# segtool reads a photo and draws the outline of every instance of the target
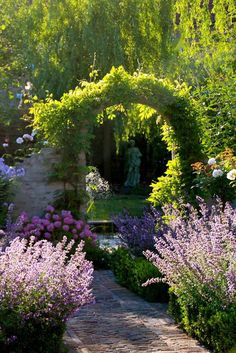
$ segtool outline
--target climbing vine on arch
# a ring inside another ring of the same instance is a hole
[[[185,86],[175,85],[166,80],[159,80],[153,75],[138,73],[131,75],[125,71],[123,67],[114,68],[98,82],[81,82],[79,87],[64,94],[59,101],[50,97],[44,102],[35,103],[31,110],[34,117],[34,125],[53,146],[60,149],[64,163],[64,169],[66,181],[74,186],[79,184],[79,175],[78,168],[80,155],[89,151],[93,135],[92,131],[98,115],[106,108],[120,104],[127,106],[131,104],[143,104],[156,110],[166,123],[165,138],[170,149],[175,149],[176,158],[170,162],[165,176],[161,177],[161,181],[153,185],[154,191],[150,199],[155,204],[161,201],[168,201],[171,193],[175,196],[181,196],[183,190],[190,190],[192,175],[191,164],[201,157],[201,147],[199,141],[199,131],[194,107],[188,97],[188,91]],[[168,189],[166,200],[158,200],[158,194],[161,183]],[[173,185],[178,180],[178,191],[176,195]]]

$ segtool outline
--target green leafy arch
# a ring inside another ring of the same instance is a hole
[[[191,182],[191,164],[200,158],[201,154],[200,138],[200,134],[196,118],[196,112],[185,90],[180,86],[172,84],[166,80],[157,79],[154,75],[150,75],[141,73],[131,75],[125,71],[123,67],[114,68],[98,82],[82,82],[79,87],[64,94],[60,101],[49,98],[43,103],[35,103],[32,109],[34,116],[34,127],[40,130],[51,145],[61,149],[64,160],[71,165],[78,165],[79,153],[89,151],[92,135],[92,128],[96,121],[97,115],[102,112],[105,108],[115,105],[122,104],[128,105],[132,103],[146,105],[156,110],[162,117],[170,128],[170,143],[175,145],[177,158],[169,166],[169,170],[164,178],[171,180],[172,176],[171,168],[178,169],[180,186],[188,186]],[[73,167],[70,172],[70,176],[72,176]],[[151,200],[155,203],[155,197]]]

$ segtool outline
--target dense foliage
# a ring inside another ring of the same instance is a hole
[[[50,242],[43,240],[35,242],[33,237],[29,243],[26,239],[15,238],[5,250],[1,252],[0,261],[1,276],[0,280],[1,284],[0,295],[1,299],[0,310],[0,344],[5,350],[9,345],[10,352],[43,352],[43,347],[47,353],[55,352],[55,345],[61,342],[62,335],[64,328],[64,323],[68,316],[83,305],[92,301],[90,285],[91,285],[93,269],[91,263],[85,260],[85,255],[82,251],[83,247],[83,242],[76,248],[75,252],[72,256],[68,257],[73,245],[73,241],[67,244],[67,239],[65,238],[55,246]],[[39,333],[39,340],[37,341],[38,332],[35,331],[43,325],[53,333],[50,338],[44,330]],[[29,334],[37,336],[28,340]],[[46,334],[43,341],[42,333]],[[35,344],[29,347],[28,344]]]
[[[216,352],[223,352],[232,347],[236,340],[235,334],[236,276],[236,211],[228,203],[223,210],[223,204],[219,200],[216,205],[209,207],[202,203],[200,205],[200,213],[191,206],[187,206],[184,212],[166,208],[166,214],[169,218],[168,223],[170,230],[161,238],[156,238],[156,252],[147,251],[146,256],[161,272],[177,297],[181,312],[180,316],[182,325],[186,331],[193,334]]]
[[[49,98],[46,103],[35,103],[31,111],[34,115],[34,125],[52,145],[61,149],[63,153],[63,158],[64,164],[62,168],[66,174],[67,180],[72,185],[77,185],[81,179],[79,179],[78,163],[81,151],[87,152],[90,147],[92,126],[95,123],[97,114],[107,107],[120,104],[141,103],[151,107],[157,110],[167,122],[171,135],[167,138],[167,142],[170,149],[174,149],[179,158],[178,163],[180,181],[179,183],[181,187],[190,188],[192,177],[191,164],[201,157],[201,147],[199,143],[200,138],[199,129],[196,119],[196,113],[194,107],[190,102],[188,88],[184,85],[174,85],[166,80],[158,80],[153,75],[137,74],[130,76],[121,66],[117,69],[113,68],[103,79],[97,83],[93,83],[84,82],[83,85],[68,93],[64,94],[60,101]],[[186,130],[192,133],[188,137],[182,132]]]

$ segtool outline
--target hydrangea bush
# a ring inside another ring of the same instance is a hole
[[[57,212],[53,206],[48,205],[45,211],[46,211],[43,217],[35,216],[30,218],[25,212],[22,212],[17,221],[12,223],[10,218],[7,223],[6,236],[8,240],[12,240],[16,235],[29,239],[33,235],[36,240],[46,239],[51,241],[55,243],[61,240],[65,236],[70,240],[80,241],[81,239],[88,240],[95,244],[97,238],[96,234],[91,231],[88,224],[87,225],[84,221],[75,219],[70,211],[64,210]]]
[[[156,252],[146,250],[145,255],[163,274],[166,282],[170,285],[180,307],[180,314],[179,319],[187,331],[195,335],[216,352],[223,352],[231,347],[236,341],[236,334],[235,330],[236,324],[236,211],[227,203],[223,209],[223,204],[218,200],[216,205],[210,206],[200,202],[200,211],[189,205],[185,207],[185,212],[167,208],[164,213],[169,219],[168,225],[169,230],[163,233],[162,237],[156,238],[155,242]],[[155,279],[150,279],[146,284],[155,282]]]
[[[93,269],[91,262],[85,260],[85,255],[82,251],[83,247],[83,241],[78,245],[73,255],[68,256],[75,241],[67,242],[66,236],[56,246],[46,240],[42,240],[37,242],[33,238],[29,241],[16,237],[5,250],[0,252],[0,343],[1,351],[14,352],[59,352],[57,344],[61,342],[65,320],[83,305],[92,302],[91,286]],[[60,331],[60,338],[56,335],[58,327],[63,327]],[[46,338],[48,329],[50,332],[51,336]],[[51,348],[52,340],[54,343]],[[57,350],[53,349],[57,346]]]

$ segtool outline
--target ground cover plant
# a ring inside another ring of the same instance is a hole
[[[65,328],[65,323],[68,317],[86,303],[90,303],[93,299],[90,288],[92,280],[93,268],[91,262],[87,261],[83,252],[83,241],[78,245],[73,255],[69,255],[74,242],[68,242],[66,237],[55,246],[46,240],[35,241],[33,237],[29,240],[16,237],[5,250],[1,250],[0,259],[0,269],[1,273],[0,282],[0,344],[1,352],[22,353],[50,353],[61,352],[62,338]]]
[[[169,217],[168,224],[169,230],[160,237],[155,240],[156,251],[146,251],[145,255],[158,269],[164,275],[164,279],[170,286],[173,294],[170,309],[174,316],[187,332],[197,337],[199,341],[219,353],[225,352],[236,344],[236,216],[236,211],[228,203],[223,208],[223,203],[219,201],[212,207],[200,202],[199,211],[188,205],[179,211],[170,207],[165,209],[165,215]],[[146,283],[154,283],[154,279]]]

